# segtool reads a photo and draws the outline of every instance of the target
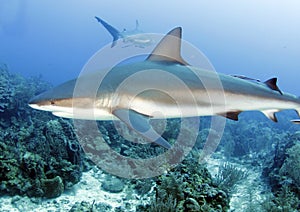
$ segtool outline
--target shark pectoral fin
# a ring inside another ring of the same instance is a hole
[[[217,114],[219,115],[227,118],[233,120],[238,121],[238,115],[241,113],[238,111],[236,112],[229,112],[222,114]]]
[[[275,113],[279,111],[277,110],[263,110],[265,111],[261,111],[264,115],[270,119],[275,122],[278,122],[278,120]]]
[[[291,120],[292,123],[295,124],[300,124],[300,119],[295,119]]]
[[[148,117],[133,110],[127,109],[117,109],[113,111],[113,114],[121,120],[121,121],[125,122],[127,126],[134,130],[145,138],[152,142],[153,142],[167,149],[171,149],[171,145],[155,131],[152,127],[149,122],[149,118]]]
[[[277,91],[282,95],[284,94],[282,92],[277,85],[277,78],[272,78],[264,82],[270,89]]]

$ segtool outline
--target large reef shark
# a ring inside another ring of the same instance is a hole
[[[151,37],[143,33],[139,28],[139,23],[137,19],[136,21],[136,25],[135,29],[131,30],[123,29],[123,31],[120,31],[111,25],[106,22],[102,19],[96,16],[95,15],[96,20],[103,25],[113,38],[113,43],[112,41],[111,47],[114,47],[119,39],[123,39],[124,44],[125,43],[129,43],[137,47],[139,47],[143,48],[146,46],[151,45],[153,41]]]
[[[191,66],[181,57],[181,28],[177,27],[164,36],[145,61],[115,66],[103,79],[95,95],[88,88],[80,93],[73,95],[77,80],[93,83],[98,78],[93,74],[77,78],[62,84],[33,98],[28,104],[33,108],[52,112],[54,115],[67,118],[95,120],[106,120],[119,119],[147,139],[166,148],[171,148],[170,144],[154,130],[150,124],[149,119],[219,115],[238,121],[238,115],[243,111],[259,110],[272,120],[278,122],[275,113],[287,109],[295,109],[299,116],[300,108],[300,98],[281,91],[276,84],[277,79],[273,78],[264,82],[241,76],[232,76]],[[123,82],[134,76],[134,81]],[[299,118],[291,121],[299,124]],[[181,80],[172,80],[172,76]],[[95,74],[102,75],[101,72]],[[221,86],[216,86],[219,82]]]

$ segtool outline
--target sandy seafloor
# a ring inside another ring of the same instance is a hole
[[[132,189],[129,189],[127,184],[121,193],[110,193],[105,191],[101,188],[102,180],[105,179],[105,174],[96,167],[87,172],[84,172],[80,182],[74,186],[69,190],[64,192],[60,197],[53,199],[46,199],[22,197],[18,196],[11,197],[5,196],[0,198],[0,206],[1,212],[24,212],[28,211],[35,212],[48,212],[69,211],[75,203],[84,201],[95,204],[100,203],[106,203],[112,206],[111,212],[117,207],[121,208],[125,211],[134,212],[137,204],[147,204],[154,193],[152,188],[147,196],[140,197],[138,194],[132,192]],[[260,178],[261,170],[254,169],[249,166],[246,167],[237,163],[233,163],[235,166],[248,172],[248,177],[237,185],[235,188],[230,201],[230,211],[241,212],[245,211],[245,210],[249,204],[249,199],[251,198],[254,203],[262,201],[261,193],[264,192],[266,187]],[[217,173],[218,167],[226,161],[220,157],[214,157],[207,160],[208,169],[213,176]],[[251,189],[252,196],[249,197],[249,189]]]

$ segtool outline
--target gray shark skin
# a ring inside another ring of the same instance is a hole
[[[181,44],[181,28],[177,27],[169,32],[159,43],[145,61],[113,67],[104,77],[101,72],[84,76],[64,83],[52,89],[33,98],[28,104],[33,108],[48,111],[59,117],[79,119],[98,120],[109,120],[118,119],[150,141],[169,149],[171,145],[154,130],[149,123],[149,119],[155,119],[219,115],[226,117],[233,120],[238,120],[238,115],[243,111],[257,110],[262,112],[273,121],[278,122],[275,113],[287,109],[295,109],[299,116],[300,108],[300,99],[293,95],[281,91],[276,84],[277,79],[273,78],[264,82],[241,76],[231,76],[190,66],[181,56],[180,52]],[[82,89],[74,96],[74,90],[78,79],[87,84],[96,84],[99,77],[103,79],[95,95],[88,89]],[[295,119],[291,122],[299,124],[299,119]],[[216,79],[222,86],[217,86]]]
[[[107,31],[111,34],[113,38],[113,43],[112,41],[111,47],[114,47],[116,44],[118,39],[123,39],[123,42],[126,43],[131,43],[131,44],[142,48],[148,45],[152,44],[152,39],[148,36],[144,34],[143,33],[139,28],[139,24],[137,19],[136,21],[136,25],[135,29],[131,30],[123,29],[123,31],[120,31],[111,25],[106,22],[102,19],[96,16],[95,15],[95,19],[105,27]]]

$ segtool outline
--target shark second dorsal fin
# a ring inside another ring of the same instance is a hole
[[[277,85],[277,78],[272,78],[264,82],[270,89],[277,91],[282,95],[284,94],[282,92]]]
[[[182,31],[181,27],[177,27],[172,30],[168,33],[163,38],[148,57],[147,60],[150,61],[161,62],[165,62],[178,63],[182,65],[188,65],[188,63],[182,59],[181,54],[181,39]]]

